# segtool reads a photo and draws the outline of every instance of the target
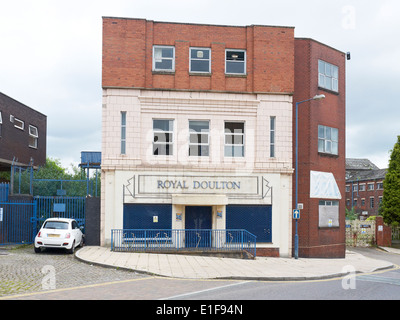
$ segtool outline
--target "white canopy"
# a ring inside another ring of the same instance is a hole
[[[342,197],[339,189],[333,174],[324,172],[310,171],[310,198],[329,199],[334,199],[338,200],[342,199]]]

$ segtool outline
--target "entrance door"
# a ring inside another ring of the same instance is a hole
[[[211,247],[212,212],[212,207],[200,206],[186,206],[185,215],[185,247],[197,248],[199,247],[203,248],[207,247]]]

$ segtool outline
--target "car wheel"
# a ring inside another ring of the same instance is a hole
[[[75,241],[74,241],[71,247],[72,248],[67,250],[67,251],[69,254],[73,254],[75,249]]]
[[[40,247],[38,248],[34,247],[34,252],[37,253],[41,253],[41,251]]]
[[[81,247],[83,247],[85,242],[85,239],[82,235],[81,241],[79,245]]]

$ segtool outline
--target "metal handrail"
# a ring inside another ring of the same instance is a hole
[[[196,251],[199,252],[247,252],[256,258],[256,236],[243,229],[113,229],[111,232],[111,251],[147,252]]]

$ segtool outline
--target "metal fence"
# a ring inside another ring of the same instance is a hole
[[[392,240],[395,241],[400,241],[400,227],[398,226],[394,227],[392,227]]]
[[[0,183],[0,202],[6,202],[8,201],[9,189],[9,184],[7,183]]]
[[[153,229],[149,230],[137,229],[113,229],[111,232],[111,251],[146,252],[172,252],[176,251],[203,252],[246,252],[256,258],[256,236],[245,230],[232,230],[188,229],[182,230],[172,229]]]
[[[36,215],[36,201],[23,202],[23,201],[19,202],[15,201],[13,202],[0,202],[0,245],[5,244],[13,244],[32,243],[35,235],[32,226],[33,220]]]
[[[86,197],[61,197],[36,197],[34,198],[37,203],[37,214],[35,219],[37,224],[36,228],[38,231],[40,227],[47,218],[57,217],[64,218],[71,218],[75,219],[80,226],[85,226],[85,209]]]

